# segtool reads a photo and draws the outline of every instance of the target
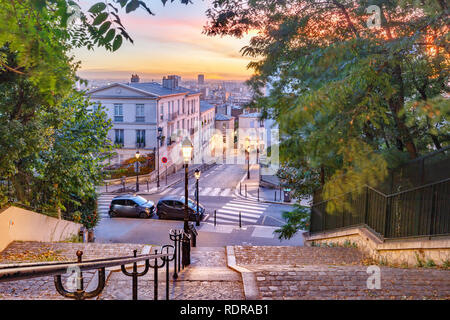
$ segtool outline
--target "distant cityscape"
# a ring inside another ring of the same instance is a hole
[[[200,99],[209,103],[215,106],[219,106],[226,105],[232,107],[243,107],[250,102],[253,96],[252,90],[246,85],[244,81],[234,80],[226,80],[208,79],[206,74],[199,74],[196,79],[189,79],[183,80],[181,77],[177,76],[179,85],[194,91],[199,91],[201,94]],[[129,82],[129,79],[88,79],[88,85],[80,85],[79,89],[84,89],[91,90],[110,85],[113,83],[125,83]],[[140,82],[157,82],[161,83],[161,79],[149,78],[141,78]]]

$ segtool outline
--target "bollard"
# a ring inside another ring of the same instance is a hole
[[[214,210],[214,226],[216,226],[216,210]]]
[[[147,178],[147,192],[149,192],[149,181]]]
[[[276,196],[276,192],[275,190],[274,196],[274,200],[275,202],[277,197]]]
[[[106,192],[108,192],[108,183],[106,181]]]
[[[239,212],[239,228],[243,227],[242,226],[241,221],[241,212]]]
[[[247,186],[245,183],[245,196],[247,199]]]
[[[242,192],[241,188],[242,190],[241,186],[241,182],[239,185],[239,194],[242,195],[242,193],[241,190]]]
[[[282,200],[282,188],[280,185],[280,197],[279,198],[281,202]]]
[[[257,193],[257,201],[259,202],[260,201],[259,196],[259,188],[258,186]]]

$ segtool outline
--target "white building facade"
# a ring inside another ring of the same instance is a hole
[[[177,157],[180,149],[180,143],[185,136],[189,136],[193,142],[194,134],[199,131],[200,117],[200,93],[189,89],[178,86],[179,77],[175,76],[164,77],[162,84],[154,82],[139,82],[138,75],[133,75],[130,83],[116,83],[90,91],[88,94],[93,102],[101,104],[114,125],[107,136],[118,147],[115,151],[117,155],[112,161],[117,164],[134,156],[137,150],[142,154],[153,153],[158,147],[158,128],[161,132],[159,142],[159,164],[164,156],[168,159],[167,167],[178,161]]]

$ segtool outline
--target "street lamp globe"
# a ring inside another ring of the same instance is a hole
[[[135,154],[136,159],[139,159],[140,155],[139,150],[137,150]]]
[[[194,173],[195,178],[198,180],[199,180],[201,173],[201,171],[197,168]]]
[[[190,140],[186,137],[185,138],[182,143],[181,147],[183,156],[184,162],[187,163],[190,161],[192,155],[193,147],[193,146]]]

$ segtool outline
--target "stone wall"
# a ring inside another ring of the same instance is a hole
[[[13,206],[7,208],[0,211],[0,252],[4,249],[13,241],[45,241],[49,242],[54,241],[62,241],[77,235],[82,225],[77,223],[55,218],[38,213]]]
[[[381,239],[373,232],[367,228],[363,227],[356,227],[343,230],[318,233],[312,234],[304,233],[305,246],[331,246],[356,247],[376,262],[382,264],[413,267],[411,266],[448,266],[450,262],[450,236],[429,239],[429,238],[406,239],[394,240],[385,240]]]

